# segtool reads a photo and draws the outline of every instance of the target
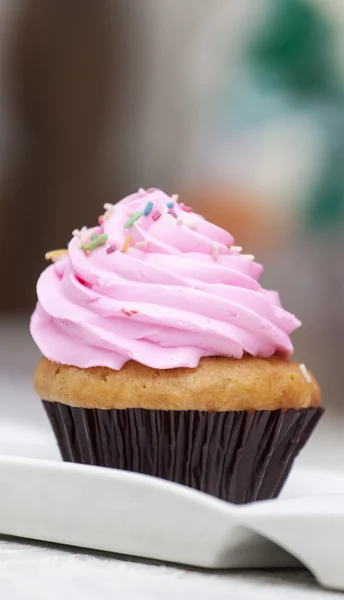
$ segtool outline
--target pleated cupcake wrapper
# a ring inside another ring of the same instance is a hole
[[[323,412],[322,408],[280,411],[235,411],[221,412],[148,410],[144,409],[108,410],[75,408],[59,403],[42,401],[56,436],[62,456],[65,461],[116,468],[155,476],[185,485],[237,504],[277,497],[289,473],[294,459],[307,441]]]

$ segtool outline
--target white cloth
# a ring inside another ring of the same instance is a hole
[[[163,565],[135,562],[100,553],[94,554],[87,551],[0,538],[0,598],[6,600],[154,600],[218,600],[222,599],[249,600],[280,600],[335,599],[339,594],[321,589],[307,570],[297,569],[258,571],[227,571],[207,572]]]

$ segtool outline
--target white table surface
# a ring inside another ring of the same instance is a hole
[[[341,594],[321,589],[310,573],[302,569],[206,572],[198,570],[132,561],[111,555],[8,538],[0,538],[0,600],[70,600],[108,600],[177,599],[215,600],[225,598],[236,600],[273,600],[317,598],[323,599],[340,597]],[[0,394],[10,402],[13,394],[32,394],[30,379],[38,355],[27,333],[27,320],[0,320]],[[308,463],[310,457],[325,465],[329,451],[340,464],[343,450],[342,423],[335,429],[337,419],[328,414],[326,419],[303,455],[303,461]]]
[[[74,549],[60,548],[56,546],[9,539],[0,539],[0,598],[7,600],[109,600],[117,599],[122,600],[174,600],[178,599],[217,600],[222,599],[245,600],[291,600],[305,600],[309,598],[324,600],[341,596],[341,594],[321,589],[317,584],[310,573],[302,569],[267,570],[261,571],[229,571],[207,572],[120,559],[115,556]]]

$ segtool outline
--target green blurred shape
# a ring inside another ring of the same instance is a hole
[[[318,6],[303,0],[265,0],[267,19],[260,23],[248,44],[247,53],[248,65],[252,78],[260,88],[285,94],[298,107],[307,107],[323,131],[326,148],[323,169],[316,173],[312,191],[305,203],[301,202],[305,226],[312,229],[330,228],[334,230],[343,224],[344,212],[344,94],[341,75],[336,68],[333,29]],[[327,118],[330,113],[332,118]]]
[[[323,169],[318,178],[307,202],[305,216],[307,226],[313,229],[327,228],[331,227],[335,230],[343,226],[344,212],[344,174],[343,170],[344,158],[344,148],[341,143],[331,148],[328,153],[324,164]],[[343,123],[338,132],[338,136],[342,136]],[[343,142],[344,140],[344,130],[343,132]]]
[[[319,11],[317,7],[301,0],[266,0],[266,10],[268,18],[249,42],[247,54],[251,68],[255,70],[264,85],[281,86],[288,88],[289,92],[299,95],[310,94],[321,94],[337,86],[333,65],[332,30],[329,23]]]

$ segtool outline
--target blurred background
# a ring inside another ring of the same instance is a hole
[[[322,386],[324,403],[329,409],[317,439],[325,430],[333,433],[337,463],[342,464],[341,430],[344,424],[342,357],[344,342],[344,0],[161,0],[0,0],[0,335],[2,339],[0,362],[3,373],[17,370],[20,359],[30,375],[37,354],[28,336],[28,315],[35,305],[35,281],[43,268],[45,251],[65,246],[74,228],[94,224],[104,202],[115,202],[140,187],[160,187],[169,193],[180,193],[184,202],[233,233],[238,244],[265,264],[264,285],[279,289],[284,306],[301,318],[305,325],[294,337],[297,359],[315,372]],[[326,445],[322,445],[322,460],[327,461]]]

